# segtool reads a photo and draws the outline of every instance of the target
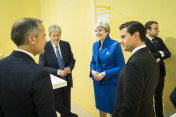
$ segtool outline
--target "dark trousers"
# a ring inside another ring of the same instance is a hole
[[[65,86],[67,87],[64,87],[54,90],[55,100],[55,105],[56,111],[58,111],[61,115],[61,117],[71,117],[72,114],[70,110],[71,110],[71,87],[69,86]]]
[[[0,104],[0,117],[4,117],[3,110]]]
[[[162,76],[160,75],[159,81],[156,89],[154,98],[155,100],[155,105],[156,117],[164,117],[163,114],[163,100],[162,96],[163,96],[164,82],[164,76]]]

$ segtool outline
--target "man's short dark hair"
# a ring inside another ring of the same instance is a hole
[[[151,25],[154,24],[158,24],[158,22],[154,21],[149,21],[145,24],[145,28],[147,31],[147,29],[151,30]]]
[[[35,18],[23,18],[19,20],[14,23],[12,27],[11,34],[11,38],[14,43],[18,46],[26,44],[27,40],[27,39],[29,36],[33,36],[37,38],[38,36],[38,34],[40,31],[38,27],[38,23],[42,23],[43,22],[39,19]]]
[[[127,28],[127,32],[131,34],[132,36],[135,32],[139,32],[140,35],[139,35],[142,42],[146,41],[145,40],[146,34],[145,29],[142,23],[141,23],[137,21],[129,21],[131,22],[127,22],[121,25],[119,28],[121,30],[125,28]]]

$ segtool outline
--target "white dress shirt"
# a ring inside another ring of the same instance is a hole
[[[31,55],[31,59],[32,57],[34,61],[34,55],[31,53],[27,51],[20,49],[16,48],[15,51],[18,51],[28,54],[30,57]]]
[[[153,44],[152,39],[152,38],[147,35],[146,36]],[[162,51],[159,51],[159,53],[160,53],[163,58],[164,56],[164,55]]]
[[[56,56],[57,56],[56,53],[56,47],[57,45],[61,56],[62,59],[62,57],[61,50],[59,44],[59,43],[56,45],[51,42],[52,45]],[[60,74],[59,75],[60,70],[60,69],[58,69],[57,73],[59,76]],[[63,62],[63,64],[64,64],[64,63]]]
[[[142,45],[137,47],[132,51],[132,52],[130,56],[130,57],[137,51],[141,49],[146,47],[146,45]]]

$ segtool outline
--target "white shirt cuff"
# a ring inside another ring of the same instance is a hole
[[[164,57],[164,55],[162,51],[159,51],[162,57]]]
[[[160,58],[159,58],[155,60],[158,62],[160,62]]]
[[[57,75],[59,75],[60,69],[58,69]]]

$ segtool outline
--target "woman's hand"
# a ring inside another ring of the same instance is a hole
[[[102,72],[100,73],[94,70],[92,70],[91,73],[94,77],[95,80],[98,81],[102,80],[105,76],[105,72]]]
[[[105,76],[105,72],[102,72],[98,74],[99,79],[102,80]]]
[[[92,70],[91,73],[96,81],[99,81],[100,79],[98,76],[99,72],[98,72],[94,70]]]

